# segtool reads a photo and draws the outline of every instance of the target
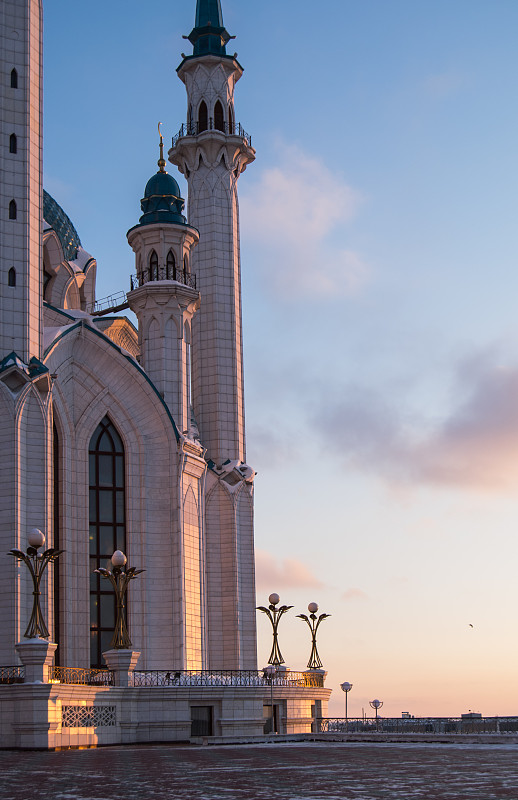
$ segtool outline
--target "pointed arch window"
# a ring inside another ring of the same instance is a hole
[[[12,154],[17,154],[17,138],[16,136],[13,132],[10,136],[9,141],[9,152]]]
[[[175,257],[173,251],[170,249],[167,255],[166,268],[166,276],[168,280],[176,280],[176,266]]]
[[[199,107],[198,116],[198,133],[208,130],[208,110],[205,101],[202,101]]]
[[[17,70],[13,68],[11,72],[11,78],[10,82],[11,88],[17,89],[18,87],[18,75]]]
[[[100,580],[100,576],[95,574],[94,570],[100,567],[106,567],[114,551],[119,549],[126,552],[125,481],[125,459],[123,443],[115,427],[106,415],[96,429],[91,439],[89,449],[89,507],[90,521],[89,532],[90,576],[90,662],[92,667],[102,667],[103,663],[102,653],[109,649],[115,628],[115,596],[108,583]]]
[[[229,134],[233,135],[235,131],[234,114],[232,106],[232,104],[230,104],[228,109],[229,121]]]
[[[8,272],[8,286],[11,287],[16,287],[16,270],[12,267],[11,267]]]
[[[17,205],[15,200],[14,199],[10,201],[9,206],[9,220],[16,220],[17,218]]]
[[[150,280],[159,280],[159,267],[158,256],[155,250],[152,250],[149,261],[149,270]]]
[[[192,129],[194,128],[193,111],[192,106],[193,105],[189,104],[188,113],[188,135],[192,135],[196,132]]]
[[[221,131],[225,132],[225,123],[224,116],[223,107],[220,101],[218,100],[215,105],[214,110],[214,125],[215,129]]]

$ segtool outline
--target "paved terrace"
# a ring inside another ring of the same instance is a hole
[[[310,743],[302,744],[279,743],[267,745],[194,747],[182,746],[117,747],[94,750],[51,752],[0,752],[0,799],[5,800],[168,800],[338,800],[518,800],[518,746],[508,744],[474,745]]]

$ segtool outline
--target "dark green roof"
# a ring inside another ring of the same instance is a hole
[[[195,26],[187,38],[189,39],[194,48],[194,56],[201,56],[210,54],[224,56],[226,55],[226,45],[232,37],[228,33],[224,27],[220,0],[197,0]]]
[[[144,196],[141,202],[141,207],[144,212],[139,221],[140,225],[159,223],[186,224],[186,219],[182,213],[185,203],[181,196],[179,185],[173,177],[166,172],[159,171],[151,177],[146,186]]]
[[[81,244],[77,231],[69,218],[63,210],[53,198],[44,189],[43,194],[43,216],[46,223],[54,230],[58,237],[62,247],[65,259],[71,261],[77,259],[77,252]]]

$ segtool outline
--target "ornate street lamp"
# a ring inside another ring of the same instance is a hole
[[[369,701],[370,706],[374,709],[375,709],[376,719],[376,729],[378,732],[378,711],[383,705],[383,701],[377,700],[379,699],[374,699],[373,701]]]
[[[325,619],[332,615],[326,614],[322,614],[317,618],[316,613],[319,607],[317,603],[311,602],[308,606],[308,611],[311,613],[309,618],[304,614],[297,615],[297,617],[303,619],[308,625],[310,629],[312,637],[312,647],[309,661],[307,665],[307,669],[321,669],[323,665],[318,653],[317,646],[317,633],[320,623]]]
[[[273,644],[271,653],[267,664],[277,667],[285,663],[278,644],[278,627],[280,620],[285,613],[293,607],[284,605],[277,608],[280,598],[278,594],[273,593],[268,597],[270,605],[267,608],[262,606],[257,608],[268,616],[272,625],[273,631]]]
[[[41,580],[48,564],[56,560],[64,550],[51,548],[40,554],[38,550],[45,545],[45,535],[37,528],[30,531],[28,538],[29,546],[26,553],[17,549],[10,550],[8,554],[25,563],[31,575],[33,583],[33,606],[29,624],[23,637],[28,639],[39,638],[48,639],[50,635],[41,609],[40,600],[41,595],[40,586]]]
[[[340,685],[342,690],[345,694],[345,711],[346,733],[348,730],[348,695],[349,691],[353,688],[352,684],[348,682],[344,682]]]
[[[100,574],[102,578],[108,579],[111,583],[115,592],[117,603],[117,609],[115,631],[109,646],[113,649],[128,649],[132,647],[132,643],[129,634],[126,620],[125,597],[130,581],[135,578],[145,570],[133,568],[123,569],[127,562],[127,558],[122,551],[116,550],[111,559],[113,566],[112,572],[101,567],[93,572]]]

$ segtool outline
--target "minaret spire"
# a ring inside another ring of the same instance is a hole
[[[194,47],[194,56],[200,56],[210,54],[222,56],[226,56],[226,43],[235,37],[229,35],[224,26],[220,0],[197,0],[195,26],[187,38]]]

